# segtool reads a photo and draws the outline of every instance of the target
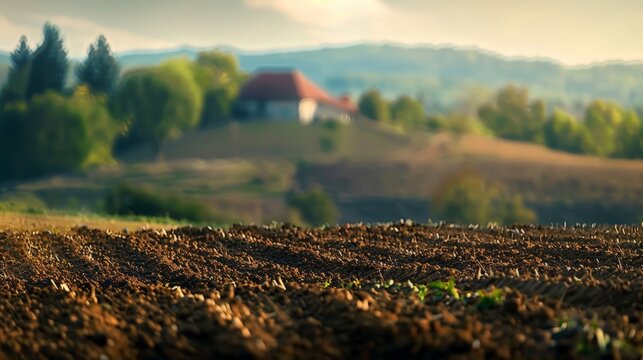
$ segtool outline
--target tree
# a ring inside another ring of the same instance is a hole
[[[0,101],[2,104],[14,101],[24,100],[26,96],[26,91],[29,78],[31,58],[32,58],[32,52],[28,45],[27,38],[22,36],[16,49],[11,54],[10,60],[11,62],[11,67],[8,75],[7,82],[3,88]]]
[[[436,214],[442,220],[467,224],[485,224],[492,220],[492,206],[493,200],[497,195],[497,189],[490,186],[480,177],[474,174],[466,173],[462,173],[454,176],[448,179],[441,184],[437,193],[433,198],[433,210]]]
[[[217,81],[224,83],[230,81],[234,81],[241,76],[241,73],[238,62],[234,55],[228,53],[217,51],[198,52],[196,62],[197,64],[213,70],[217,76]]]
[[[426,123],[424,108],[422,104],[417,100],[409,96],[404,95],[397,98],[390,106],[391,113],[391,117],[393,121],[400,124],[405,127],[416,128],[420,127]]]
[[[3,174],[5,178],[28,178],[56,172],[82,169],[91,164],[105,162],[109,156],[116,128],[106,108],[93,99],[76,96],[69,98],[49,90],[43,94],[34,96],[29,103],[18,102],[3,111],[0,133],[0,145],[2,149],[4,170]]]
[[[542,126],[546,120],[546,107],[544,101],[540,100],[530,102],[527,89],[510,85],[501,89],[492,101],[480,107],[478,114],[482,122],[497,135],[503,138],[534,142],[542,142]]]
[[[637,158],[643,156],[643,138],[641,135],[641,131],[643,126],[639,117],[634,111],[624,111],[622,114],[622,121],[616,126],[615,133],[615,150],[612,156],[628,158]]]
[[[43,93],[48,90],[62,91],[64,87],[68,66],[67,52],[64,48],[63,41],[59,29],[48,22],[44,27],[44,39],[33,54],[31,71],[27,88],[27,98],[29,99],[35,95]]]
[[[382,96],[378,90],[372,89],[362,94],[359,100],[358,107],[361,114],[366,117],[372,120],[381,121],[388,121],[390,118],[390,110],[388,105],[386,101]]]
[[[115,139],[119,131],[119,125],[108,109],[106,98],[92,96],[81,86],[76,91],[72,97],[68,98],[69,106],[79,112],[88,124],[88,134],[91,141],[91,148],[89,154],[84,160],[81,166],[83,168],[94,165],[107,164],[114,163],[112,152]]]
[[[320,188],[314,188],[311,190],[296,194],[292,194],[288,197],[287,202],[289,207],[296,212],[307,225],[317,226],[325,224],[334,224],[337,220],[338,212],[330,197]]]
[[[23,35],[20,39],[18,47],[12,52],[10,57],[11,65],[11,71],[16,72],[26,68],[31,60],[32,52],[28,45],[27,37]]]
[[[246,76],[241,72],[236,58],[232,55],[227,53],[217,51],[199,52],[195,64],[195,73],[196,79],[204,93],[204,99],[203,110],[201,116],[201,125],[205,126],[222,122],[228,119],[232,113],[234,100],[235,100],[239,91],[240,85],[245,79]]]
[[[584,122],[591,136],[593,146],[592,153],[603,156],[608,156],[614,153],[616,149],[616,129],[622,121],[623,117],[623,111],[619,105],[612,102],[601,100],[595,100],[590,103],[586,109]]]
[[[192,64],[187,60],[174,60],[157,67],[140,69],[126,74],[114,92],[111,98],[113,110],[117,117],[124,120],[129,130],[129,136],[136,140],[153,146],[158,159],[162,159],[161,147],[164,140],[180,135],[182,131],[195,127],[198,123],[203,101],[203,95],[201,89],[195,81]]]
[[[24,144],[21,140],[22,134],[24,127],[24,121],[26,110],[26,103],[22,101],[7,103],[0,111],[0,179],[10,179],[18,177],[22,172],[22,168],[25,164],[20,160],[19,154]]]
[[[88,51],[88,55],[84,62],[76,69],[76,74],[78,83],[87,85],[92,93],[110,93],[115,85],[120,69],[119,65],[113,55],[105,37],[100,34],[95,44],[91,44]]]
[[[507,193],[503,188],[489,183],[474,172],[463,171],[448,178],[441,183],[433,198],[432,211],[442,220],[466,224],[486,224],[490,222],[495,222],[506,225],[520,223],[534,223],[537,219],[535,212],[525,206],[520,196]]]
[[[546,122],[543,128],[544,141],[546,145],[551,148],[574,153],[587,153],[591,152],[592,146],[592,141],[588,131],[583,124],[579,122],[571,115],[560,109],[555,109],[552,114],[551,118]]]

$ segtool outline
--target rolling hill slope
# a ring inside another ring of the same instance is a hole
[[[181,192],[201,199],[220,211],[247,222],[263,223],[287,218],[284,195],[290,191],[320,186],[331,195],[340,209],[342,221],[393,221],[404,217],[425,222],[430,216],[430,200],[441,183],[457,172],[473,171],[523,197],[530,206],[537,210],[540,222],[637,223],[643,220],[643,161],[605,159],[567,154],[528,144],[475,136],[453,137],[447,134],[401,134],[367,124],[355,125],[342,129],[336,148],[330,152],[324,151],[319,141],[328,134],[323,127],[292,124],[241,123],[192,133],[166,144],[163,150],[166,163],[154,163],[154,154],[141,148],[121,158],[121,165],[94,170],[88,173],[63,175],[16,185],[7,191],[23,191],[36,193],[47,202],[57,207],[84,204],[94,210],[100,210],[103,197],[112,186],[124,182],[145,186],[160,192]]]

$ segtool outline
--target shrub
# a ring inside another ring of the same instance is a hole
[[[321,148],[322,152],[328,154],[336,152],[340,149],[344,130],[343,129],[344,125],[338,121],[332,120],[327,120],[320,123],[319,126],[321,129],[321,134],[319,140],[320,150]]]
[[[358,103],[358,107],[361,114],[369,119],[384,122],[390,120],[390,110],[389,105],[378,90],[372,89],[362,94]]]
[[[498,195],[498,190],[488,184],[480,177],[470,173],[462,173],[448,179],[443,183],[438,193],[434,198],[434,204],[433,209],[441,220],[463,223],[485,224],[493,219],[492,212],[493,201]]]
[[[0,195],[0,211],[24,212],[31,213],[42,213],[48,208],[44,201],[34,194],[29,192],[8,192]]]
[[[287,201],[290,210],[294,212],[293,216],[295,221],[300,219],[307,225],[318,226],[324,224],[329,224],[336,223],[338,216],[338,212],[331,198],[320,188],[315,188],[310,191],[289,195]]]
[[[465,171],[452,176],[442,183],[433,199],[433,212],[442,220],[453,222],[471,224],[486,224],[490,222],[496,222],[502,224],[532,223],[536,221],[537,217],[534,211],[525,206],[520,196],[507,193],[503,188],[486,182],[483,178],[473,172]]]
[[[447,131],[456,135],[467,134],[493,135],[493,132],[487,128],[478,119],[464,115],[454,114],[449,115],[433,115],[428,117],[426,125],[427,128],[432,131]]]
[[[137,188],[127,184],[121,184],[113,189],[107,196],[105,200],[105,209],[108,213],[122,215],[138,215],[158,217],[167,217],[178,220],[184,220],[200,222],[206,222],[213,221],[218,222],[223,221],[213,211],[197,200],[183,197],[175,194],[165,195],[160,195],[150,190],[141,188]]]
[[[78,93],[69,98],[51,91],[32,97],[30,102],[17,102],[6,105],[0,115],[0,159],[3,165],[0,171],[0,178],[13,179],[34,177],[62,171],[79,170],[94,164],[108,163],[112,161],[111,148],[117,128],[102,100]]]

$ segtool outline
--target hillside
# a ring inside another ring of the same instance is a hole
[[[440,110],[472,92],[484,92],[478,88],[494,89],[508,83],[515,83],[529,87],[535,95],[545,97],[552,103],[571,103],[600,97],[614,100],[629,106],[643,105],[643,63],[609,63],[580,67],[568,67],[554,61],[545,59],[509,58],[496,53],[472,48],[425,46],[412,47],[389,44],[359,44],[306,50],[250,52],[228,47],[219,48],[237,55],[242,69],[252,72],[265,67],[298,68],[308,76],[334,93],[350,92],[357,95],[369,87],[381,88],[387,95],[409,94],[420,96],[431,109]],[[165,51],[140,51],[124,53],[117,55],[125,71],[132,68],[157,64],[175,57],[195,57],[200,48],[184,47]],[[2,79],[2,68],[7,66],[8,57],[0,53],[0,79]]]
[[[94,170],[88,173],[58,176],[16,185],[8,191],[34,192],[53,207],[74,208],[81,204],[93,211],[101,211],[104,195],[112,187],[122,182],[145,186],[161,193],[178,192],[201,199],[219,211],[246,222],[260,223],[286,219],[285,194],[294,189],[305,189],[318,185],[331,195],[340,209],[342,221],[390,221],[406,218],[425,222],[430,216],[430,200],[440,185],[455,174],[464,171],[473,171],[523,197],[530,206],[537,210],[540,222],[639,223],[643,214],[643,161],[616,160],[566,154],[534,145],[476,136],[453,137],[447,134],[401,134],[364,123],[339,129],[336,146],[332,152],[324,152],[319,141],[329,133],[323,126],[303,126],[296,124],[234,123],[227,126],[193,133],[166,144],[163,149],[165,163],[154,163],[154,155],[145,149],[134,150],[121,158],[121,165]]]

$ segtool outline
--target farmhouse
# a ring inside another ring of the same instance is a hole
[[[280,72],[260,72],[247,82],[240,92],[238,99],[241,113],[248,118],[276,121],[298,121],[302,123],[310,123],[314,121],[335,120],[346,122],[350,122],[352,117],[356,112],[356,107],[348,97],[335,98],[307,78],[300,71],[284,71]]]

